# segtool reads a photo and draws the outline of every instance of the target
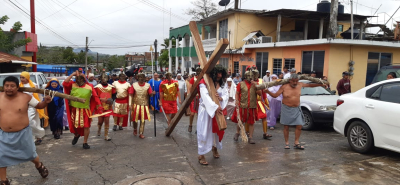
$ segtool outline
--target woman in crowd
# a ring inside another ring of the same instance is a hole
[[[228,103],[226,107],[227,113],[227,119],[229,120],[235,110],[235,100],[236,88],[236,84],[234,83],[233,82],[232,78],[228,78],[227,81],[227,85],[229,97]]]
[[[54,96],[52,102],[48,104],[47,110],[48,112],[49,120],[50,124],[50,128],[55,139],[60,139],[60,135],[62,134],[63,126],[64,106],[64,99],[56,96]],[[63,89],[56,78],[52,78],[48,83],[46,87],[46,89],[60,93],[63,93]]]
[[[281,111],[281,107],[282,95],[276,98],[271,97],[268,93],[267,96],[267,97],[269,101],[270,110],[267,110],[267,118],[268,126],[270,130],[274,130],[275,129],[276,121]],[[275,93],[280,89],[281,85],[277,85],[279,86],[275,86],[268,88],[269,91]],[[271,76],[272,81],[276,81],[278,78],[278,76],[274,74]]]

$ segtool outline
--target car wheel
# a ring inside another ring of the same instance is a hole
[[[364,122],[360,121],[355,121],[350,124],[350,125],[347,131],[347,136],[349,144],[353,150],[359,153],[367,153],[371,151],[374,146],[374,141],[372,133],[370,129]]]
[[[302,128],[304,130],[312,130],[314,127],[314,122],[311,114],[308,110],[304,110],[303,108],[302,113],[303,111],[303,116],[304,124]]]

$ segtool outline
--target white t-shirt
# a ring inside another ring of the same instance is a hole
[[[288,73],[284,75],[284,79],[286,79],[290,78],[291,74],[292,73]]]
[[[266,74],[263,78],[263,80],[266,84],[267,83],[271,81],[270,76],[268,77]]]

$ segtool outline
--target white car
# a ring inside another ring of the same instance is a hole
[[[400,79],[392,79],[379,82],[368,86],[355,92],[355,93],[342,95],[337,102],[337,108],[334,114],[334,130],[347,137],[349,144],[354,151],[361,153],[366,153],[375,147],[383,148],[397,152],[400,152]]]

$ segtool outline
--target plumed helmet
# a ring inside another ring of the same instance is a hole
[[[101,74],[100,76],[102,81],[104,79],[106,81],[110,80],[108,79],[108,75],[106,73],[104,69],[101,73]]]

